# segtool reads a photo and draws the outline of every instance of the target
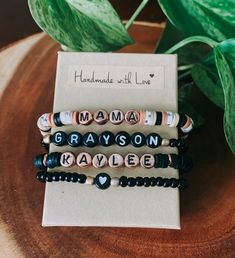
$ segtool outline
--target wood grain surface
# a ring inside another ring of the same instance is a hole
[[[12,70],[12,76],[6,80],[0,103],[1,114],[0,125],[1,145],[0,214],[0,257],[163,257],[227,257],[235,257],[235,237],[234,233],[235,217],[235,158],[230,152],[225,141],[222,126],[223,115],[221,110],[213,105],[195,88],[191,97],[195,107],[206,117],[207,123],[204,127],[196,130],[190,135],[190,148],[189,153],[194,159],[195,165],[193,171],[184,177],[190,181],[190,187],[181,193],[181,222],[182,230],[145,229],[69,227],[42,228],[41,224],[44,192],[44,185],[36,181],[35,176],[36,172],[32,164],[34,156],[43,151],[39,143],[40,135],[36,126],[37,119],[41,114],[52,110],[57,52],[60,46],[46,36],[41,36],[28,47],[28,39],[16,45],[7,55],[4,51],[0,55],[1,71],[5,62],[9,70]],[[127,47],[121,52],[151,52],[161,30],[155,27],[147,28],[136,26],[130,30],[137,42],[135,46]],[[20,59],[17,69],[13,69],[17,59],[16,57],[9,63],[9,58],[16,53],[21,54],[16,47],[24,45],[24,57]],[[3,84],[3,77],[1,73],[0,84]]]

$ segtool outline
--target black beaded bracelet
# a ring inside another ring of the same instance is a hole
[[[45,153],[39,155],[35,157],[34,162],[34,166],[38,169],[54,168],[62,166],[66,168],[77,165],[81,168],[85,168],[91,166],[98,168],[102,168],[108,166],[115,168],[120,167],[124,165],[127,167],[132,168],[140,165],[144,168],[163,168],[172,167],[179,170],[181,172],[187,172],[192,169],[193,164],[192,160],[189,156],[185,155],[169,154],[145,154],[140,157],[134,153],[129,153],[123,158],[120,154],[116,153],[112,154],[108,158],[102,153],[97,154],[92,157],[89,153],[83,152],[79,153],[76,157],[72,152],[53,152],[49,154]]]
[[[116,177],[112,178],[106,173],[100,173],[95,176],[95,178],[82,174],[66,172],[55,172],[39,171],[37,174],[37,179],[41,182],[58,182],[60,181],[78,183],[82,184],[95,185],[99,189],[105,190],[111,186],[117,187],[118,186],[124,187],[128,186],[131,187],[138,186],[151,187],[158,186],[156,187],[174,188],[185,189],[188,185],[187,181],[184,179],[169,178],[155,177],[135,177],[137,178],[131,177],[121,176],[120,178]]]
[[[115,142],[119,146],[124,147],[130,144],[136,147],[141,147],[145,145],[151,148],[157,148],[161,146],[178,147],[181,151],[186,149],[187,147],[186,141],[179,139],[163,139],[159,134],[155,133],[151,133],[146,136],[140,132],[136,132],[131,135],[124,131],[118,132],[115,136],[111,131],[106,131],[102,132],[99,136],[93,132],[88,132],[82,135],[78,132],[72,132],[68,134],[62,131],[57,131],[52,135],[48,134],[43,137],[42,141],[43,145],[52,143],[57,146],[61,146],[68,145],[72,147],[77,147],[81,146],[92,147],[99,145],[106,147],[113,145]]]

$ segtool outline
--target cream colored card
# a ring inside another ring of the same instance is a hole
[[[98,109],[104,109],[108,111],[119,109],[126,111],[130,109],[164,110],[177,111],[177,55],[135,54],[95,53],[72,53],[58,52],[58,58],[54,105],[54,112],[69,110],[85,110],[94,111]],[[158,187],[125,187],[110,187],[106,190],[100,190],[94,186],[75,183],[57,182],[46,184],[42,226],[97,226],[165,228],[180,229],[179,205],[179,193],[178,189]],[[122,129],[130,133],[141,131],[147,134],[151,132],[158,132],[162,137],[171,138],[177,138],[177,130],[173,128],[121,124],[117,126],[107,123],[101,126],[94,123],[88,126],[80,126],[75,127],[69,126],[56,129],[68,132],[76,130],[82,133],[93,131],[98,134],[105,130],[109,130],[116,133]],[[101,170],[93,168],[81,169],[74,167],[68,170],[93,176],[103,171],[113,176],[147,176],[178,177],[178,171],[171,168],[163,169],[144,169],[140,167],[134,169],[122,168],[117,169],[106,168]],[[83,150],[93,154],[102,152],[108,155],[115,152],[124,155],[131,152],[141,155],[145,153],[176,153],[176,149],[164,147],[156,149],[151,149],[145,146],[141,148],[136,148],[132,146],[120,147],[113,145],[112,147],[74,148],[66,146],[58,147],[51,145],[50,152],[70,150],[77,154]]]

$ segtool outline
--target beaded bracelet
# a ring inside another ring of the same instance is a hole
[[[105,147],[112,146],[115,142],[119,146],[124,147],[131,143],[135,147],[143,147],[146,143],[148,147],[153,148],[157,148],[161,146],[177,147],[183,151],[186,147],[186,141],[179,139],[163,139],[159,134],[155,133],[151,133],[146,136],[140,132],[136,132],[131,135],[124,131],[120,131],[115,135],[109,131],[105,131],[98,135],[93,132],[88,132],[82,135],[78,132],[72,132],[68,134],[62,131],[57,131],[52,135],[48,134],[43,136],[42,143],[46,145],[52,143],[57,146],[69,145],[72,147],[78,147],[83,145],[87,147],[94,147],[98,145],[98,144]]]
[[[150,111],[144,110],[140,111],[132,110],[127,111],[125,114],[120,110],[112,110],[109,114],[104,110],[97,110],[96,112],[92,113],[86,110],[81,111],[66,111],[54,113],[46,113],[41,116],[37,121],[37,125],[40,130],[41,134],[44,135],[50,131],[52,127],[58,127],[68,125],[89,125],[93,121],[100,125],[105,124],[108,120],[115,125],[120,124],[124,121],[129,124],[132,125],[136,124],[164,126],[174,127],[178,127],[183,131],[181,132],[187,133],[191,131],[193,127],[193,121],[190,117],[185,114],[180,113],[176,113],[168,111]]]
[[[125,158],[121,155],[117,153],[112,154],[107,159],[107,156],[101,153],[97,154],[92,157],[89,153],[83,152],[79,153],[76,158],[72,152],[63,152],[65,153],[57,152],[53,152],[49,154],[45,153],[41,154],[35,157],[34,162],[34,166],[38,169],[54,168],[62,166],[66,168],[74,166],[75,164],[81,168],[86,168],[90,166],[97,168],[102,168],[108,166],[115,168],[125,166],[129,168],[133,168],[139,165],[142,167],[147,169],[152,168],[163,168],[172,167],[181,171],[179,172],[187,172],[193,167],[192,160],[189,156],[184,155],[170,154],[145,154],[140,157],[134,153],[130,153],[125,156]]]
[[[156,186],[159,187],[164,186],[162,187],[185,189],[188,185],[185,179],[168,178],[156,177],[135,177],[137,178],[131,177],[121,176],[120,178],[116,177],[111,178],[107,173],[100,173],[93,177],[82,174],[66,172],[54,172],[38,171],[36,178],[41,182],[57,182],[61,181],[77,183],[83,184],[94,185],[99,189],[105,190],[111,186],[117,187],[119,186],[124,187],[128,186],[130,187],[139,186],[152,187]]]

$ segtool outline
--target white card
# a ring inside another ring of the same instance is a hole
[[[69,110],[85,110],[94,111],[98,109],[104,109],[109,112],[114,109],[120,109],[124,111],[131,109],[137,109],[173,111],[177,111],[177,55],[136,54],[102,53],[71,53],[59,52],[58,58],[54,105],[54,112]],[[156,187],[125,187],[110,187],[106,190],[100,190],[94,186],[63,182],[46,184],[42,226],[99,226],[169,228],[180,229],[179,206],[179,189]],[[77,131],[84,133],[91,130],[98,134],[105,130],[109,130],[115,133],[122,130],[132,133],[140,130],[146,135],[151,132],[157,132],[164,138],[177,138],[177,132],[175,128],[135,125],[131,126],[124,123],[117,126],[108,123],[101,126],[94,123],[88,126],[62,127],[58,129],[66,132]],[[171,168],[161,169],[145,169],[138,167],[133,169],[123,168],[116,169],[106,168],[101,170],[93,168],[81,169],[74,167],[68,170],[93,176],[101,172],[109,173],[112,177],[129,176],[147,176],[178,177],[178,171]],[[116,152],[121,153],[124,157],[128,152],[133,152],[139,155],[146,153],[176,153],[177,151],[173,148],[162,147],[158,149],[151,149],[147,147],[136,148],[132,146],[122,147],[117,146],[107,147],[98,146],[94,148],[81,147],[76,149],[67,146],[59,147],[51,145],[50,151],[61,151],[70,150],[76,154],[82,151],[86,151],[93,155],[99,153],[110,154]]]

